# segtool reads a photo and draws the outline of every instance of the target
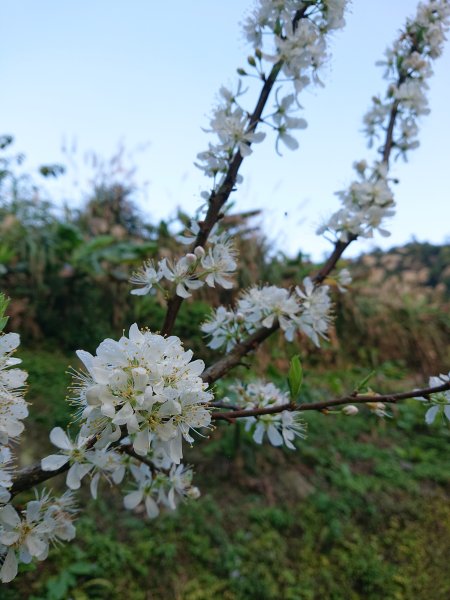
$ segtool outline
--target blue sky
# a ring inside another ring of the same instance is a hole
[[[193,165],[197,153],[207,147],[208,137],[200,128],[208,125],[207,117],[220,85],[234,83],[236,66],[244,66],[248,52],[239,23],[252,3],[244,0],[199,0],[189,3],[173,0],[169,3],[141,0],[81,0],[75,3],[52,0],[3,0],[2,6],[0,70],[3,86],[0,102],[1,132],[15,135],[17,149],[27,154],[29,167],[65,160],[60,147],[77,145],[78,176],[73,169],[52,190],[55,198],[77,205],[87,187],[88,172],[82,167],[84,151],[93,150],[105,158],[113,155],[121,139],[129,152],[143,144],[149,145],[129,158],[138,168],[135,179],[143,192],[138,195],[140,206],[156,220],[174,213],[178,205],[192,213],[200,203],[199,194],[209,183]],[[320,258],[330,244],[314,234],[316,223],[339,206],[334,191],[344,188],[351,181],[353,161],[369,156],[361,130],[361,119],[373,95],[385,89],[380,70],[374,66],[408,15],[415,14],[414,0],[354,0],[344,30],[333,37],[331,61],[323,73],[324,88],[309,89],[300,98],[309,128],[298,133],[300,149],[292,153],[287,150],[281,158],[275,153],[273,138],[257,146],[243,167],[244,182],[235,196],[236,209],[263,208],[266,232],[279,247],[293,253],[300,249]],[[436,64],[429,95],[431,114],[421,121],[421,148],[411,153],[409,163],[395,162],[392,173],[401,181],[395,188],[399,211],[388,227],[393,235],[387,240],[377,237],[374,243],[386,247],[408,241],[412,236],[438,243],[448,240],[450,217],[447,176],[450,163],[448,136],[450,132],[450,47]],[[354,253],[370,247],[374,242],[355,244]]]

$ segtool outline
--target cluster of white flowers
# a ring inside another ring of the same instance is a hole
[[[425,4],[419,4],[416,19],[407,21],[406,26],[393,46],[385,51],[386,59],[378,63],[386,67],[385,76],[389,83],[385,98],[374,96],[372,107],[364,117],[365,132],[369,139],[369,146],[376,139],[385,137],[389,121],[393,119],[391,148],[405,158],[408,150],[416,148],[419,144],[417,138],[418,129],[417,118],[429,112],[426,95],[428,79],[432,74],[431,62],[441,55],[446,32],[449,26],[450,6],[447,0],[432,0]],[[364,160],[355,164],[360,180],[351,183],[348,189],[337,193],[343,207],[318,229],[318,235],[330,230],[342,241],[346,242],[351,236],[372,237],[375,230],[385,236],[390,234],[384,227],[384,221],[395,213],[395,204],[387,176],[387,162],[376,163],[369,170]]]
[[[178,336],[165,337],[140,329],[134,324],[130,327],[129,337],[123,336],[118,342],[111,339],[104,340],[97,349],[95,356],[81,350],[76,352],[88,372],[77,375],[74,401],[80,406],[82,422],[81,438],[75,445],[59,431],[54,435],[54,442],[65,451],[65,461],[69,455],[75,460],[81,448],[88,449],[86,439],[95,435],[100,438],[95,447],[103,447],[118,440],[124,430],[131,437],[134,450],[137,454],[144,456],[151,450],[164,450],[173,463],[178,464],[182,457],[182,438],[192,444],[191,430],[209,426],[211,416],[206,404],[213,398],[200,377],[205,365],[201,360],[192,361],[193,351],[185,351]],[[95,464],[93,457],[89,457],[89,462]],[[60,466],[53,462],[52,469]]]
[[[33,559],[44,560],[47,556],[50,543],[71,540],[75,535],[75,528],[72,522],[76,511],[71,494],[67,493],[59,498],[53,498],[45,492],[41,497],[29,502],[24,510],[19,513],[10,503],[14,472],[12,467],[13,459],[10,444],[16,441],[24,429],[23,421],[28,415],[27,403],[23,397],[28,373],[16,367],[22,361],[13,356],[20,343],[20,336],[15,333],[0,333],[0,563],[0,579],[3,584],[9,582],[16,577],[19,562],[28,563]],[[4,296],[0,293],[0,332],[8,321],[4,314],[8,303]]]
[[[158,504],[174,509],[180,498],[198,498],[199,490],[192,485],[192,470],[184,467],[180,462],[183,456],[182,439],[193,444],[192,432],[210,427],[211,413],[207,405],[213,397],[200,376],[204,368],[203,360],[192,361],[192,352],[184,350],[179,338],[173,336],[165,338],[145,330],[141,332],[135,323],[129,330],[129,337],[124,336],[118,341],[105,339],[97,349],[95,356],[81,350],[76,352],[88,372],[76,373],[72,400],[78,406],[81,423],[80,432],[74,442],[59,426],[50,432],[50,440],[61,452],[45,457],[41,462],[43,471],[67,470],[66,484],[72,490],[78,490],[84,477],[89,476],[92,497],[97,498],[99,480],[104,479],[115,484],[125,484],[131,477],[135,490],[125,496],[125,507],[134,508],[144,501],[148,516],[153,518],[159,513]],[[137,468],[140,459],[144,462]]]
[[[21,342],[18,334],[14,333],[8,333],[6,334],[0,334],[0,445],[6,445],[11,438],[15,439],[21,434],[24,428],[22,421],[28,414],[27,404],[23,396],[23,392],[27,377],[27,373],[20,369],[11,367],[21,363],[21,360],[12,356]]]
[[[13,458],[9,445],[18,438],[24,429],[22,420],[28,416],[27,403],[23,396],[27,378],[27,373],[23,370],[16,367],[22,360],[13,356],[20,343],[20,336],[15,333],[1,333],[8,319],[4,315],[8,303],[4,295],[0,293],[0,506],[7,503],[10,499],[9,489],[12,485],[12,479],[13,471],[12,466]]]
[[[148,517],[155,518],[159,513],[159,505],[162,505],[171,510],[175,510],[180,500],[186,498],[193,499],[197,499],[200,494],[198,488],[192,485],[193,472],[191,468],[183,465],[176,465],[172,464],[171,469],[165,472],[152,470],[148,464],[142,464],[138,467],[133,465],[130,469],[134,479],[134,486],[132,486],[137,488],[127,494],[124,499],[124,506],[129,509],[133,509],[143,503]]]
[[[306,438],[306,428],[300,417],[300,411],[286,410],[276,413],[257,416],[245,417],[245,431],[251,431],[255,442],[261,445],[265,435],[273,446],[280,446],[285,445],[290,449],[295,450],[294,441],[296,437]],[[273,384],[259,380],[246,385],[240,384],[232,386],[231,390],[236,397],[239,407],[246,410],[275,408],[290,405],[289,393],[282,391]]]
[[[385,59],[377,64],[385,66],[385,78],[390,82],[385,99],[374,97],[372,107],[364,117],[365,130],[371,142],[382,134],[394,105],[397,112],[393,137],[393,147],[405,157],[408,150],[416,148],[419,144],[417,137],[418,130],[417,118],[429,113],[428,102],[425,94],[428,88],[427,81],[433,74],[432,61],[441,55],[445,39],[445,34],[449,26],[450,6],[446,0],[432,0],[425,4],[419,4],[416,17],[408,20],[400,36],[392,46],[385,51]]]
[[[342,204],[342,208],[332,215],[330,219],[318,228],[317,233],[321,234],[327,231],[335,232],[342,241],[346,242],[353,236],[372,238],[376,230],[383,236],[389,236],[389,232],[383,227],[385,219],[395,214],[395,203],[392,191],[389,186],[389,181],[387,177],[387,166],[382,163],[375,163],[374,167],[370,169],[365,161],[359,161],[354,166],[360,180],[352,182],[348,189],[336,193]]]
[[[161,287],[160,281],[164,278],[175,287],[175,293],[182,298],[191,297],[191,291],[199,289],[206,284],[210,287],[215,287],[216,284],[228,289],[234,285],[229,278],[232,277],[237,267],[236,258],[236,251],[232,241],[225,232],[221,234],[210,236],[206,250],[202,246],[197,246],[192,253],[187,254],[176,261],[172,262],[165,258],[161,259],[156,267],[152,260],[146,261],[142,267],[132,275],[130,282],[141,287],[132,290],[130,294],[139,295],[145,295]]]
[[[428,399],[421,397],[416,398],[417,400],[431,404],[425,415],[425,420],[427,424],[432,424],[439,416],[444,417],[450,422],[450,390],[432,394]],[[441,386],[441,385],[450,381],[450,372],[447,374],[441,374],[438,376],[433,376],[429,378],[429,386],[434,387]]]
[[[0,556],[2,560],[2,565],[0,571],[0,580],[4,583],[10,582],[16,577],[19,562],[29,563],[34,559],[39,561],[45,560],[48,554],[50,544],[60,541],[71,541],[75,536],[75,528],[72,521],[76,512],[72,494],[67,492],[59,498],[51,498],[49,494],[45,493],[39,498],[28,502],[25,509],[19,513],[10,503],[0,508]]]
[[[297,149],[298,141],[289,134],[289,130],[306,128],[306,121],[287,114],[288,110],[299,109],[300,105],[293,106],[297,94],[312,81],[319,82],[318,71],[326,59],[326,35],[332,30],[343,27],[346,0],[314,0],[307,2],[296,0],[261,0],[243,25],[244,35],[254,48],[254,56],[249,57],[249,65],[256,70],[257,79],[265,81],[267,77],[263,66],[279,64],[285,79],[293,83],[295,94],[287,93],[280,101],[276,100],[274,113],[262,116],[261,122],[267,124],[277,132],[276,150],[281,140],[289,149]],[[224,175],[237,152],[244,158],[251,153],[251,144],[262,142],[265,133],[255,131],[256,123],[251,121],[250,113],[242,108],[238,100],[244,93],[240,79],[236,92],[224,87],[220,89],[218,106],[213,110],[208,131],[217,134],[217,143],[210,143],[207,150],[198,154],[198,167],[215,180],[218,175]],[[239,73],[243,76],[248,74],[240,68]],[[267,37],[270,41],[266,48]],[[277,90],[277,97],[282,88]]]
[[[228,351],[237,343],[260,327],[271,328],[277,320],[287,340],[292,341],[296,332],[301,331],[307,335],[318,346],[320,337],[326,338],[331,321],[331,314],[332,304],[329,295],[329,285],[315,286],[310,278],[304,278],[304,290],[297,286],[294,292],[275,286],[253,287],[245,292],[238,298],[235,309],[227,310],[223,307],[219,307],[214,311],[209,320],[202,325],[202,331],[212,338],[208,345],[214,349],[225,346]]]

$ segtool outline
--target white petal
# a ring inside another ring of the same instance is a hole
[[[0,543],[6,546],[10,546],[14,544],[19,539],[20,535],[18,531],[5,531],[1,533],[0,534]]]
[[[31,556],[36,557],[43,554],[47,549],[47,544],[40,538],[35,534],[31,533],[26,536],[25,543],[27,548]]]
[[[142,342],[144,338],[143,334],[140,332],[139,328],[136,323],[135,323],[130,326],[129,333],[129,339],[134,342],[137,343]],[[142,293],[141,290],[135,290],[131,293],[133,293],[137,294],[138,292]]]
[[[256,443],[261,444],[263,439],[265,429],[263,424],[262,423],[258,423],[255,428],[255,430],[253,434],[253,438]]]
[[[96,473],[91,479],[90,488],[91,495],[93,499],[97,499],[98,485],[100,477],[100,473]]]
[[[73,450],[73,445],[69,439],[67,435],[61,427],[54,427],[50,433],[50,441],[56,446],[61,449],[66,450]]]
[[[135,491],[128,494],[124,497],[124,504],[125,508],[130,509],[130,510],[136,508],[142,501],[143,497],[143,493],[140,489]]]
[[[150,442],[149,433],[147,428],[145,430],[138,432],[135,437],[133,443],[133,447],[136,453],[142,456],[146,456],[149,450]]]
[[[268,430],[268,436],[270,443],[274,446],[281,446],[283,443],[283,438],[276,427],[273,425],[269,425]]]
[[[7,505],[0,509],[0,521],[10,526],[15,527],[20,524],[21,519],[15,509],[11,505]]]
[[[7,583],[11,581],[16,577],[18,568],[17,560],[14,549],[10,548],[3,563],[2,567],[0,571],[0,578],[3,583]]]
[[[82,362],[88,371],[91,372],[93,358],[95,358],[90,353],[83,350],[77,350],[76,353],[81,362]]]
[[[27,503],[26,512],[26,517],[27,523],[31,523],[37,521],[40,511],[42,504],[40,501],[36,500],[35,501],[31,501]]]
[[[435,405],[428,409],[425,415],[425,421],[427,424],[431,424],[434,422],[435,418],[439,411],[439,406]]]
[[[20,344],[20,338],[19,334],[15,333],[7,333],[7,334],[0,336],[0,355],[8,353],[17,348]]]
[[[447,419],[450,421],[450,404],[447,404],[444,409],[444,413]]]
[[[50,455],[46,457],[41,460],[41,468],[45,471],[51,471],[59,469],[69,461],[69,455],[53,454],[55,455]]]
[[[146,510],[148,517],[152,519],[153,518],[157,517],[159,513],[159,509],[157,504],[154,499],[150,496],[146,496],[145,500],[145,504]]]

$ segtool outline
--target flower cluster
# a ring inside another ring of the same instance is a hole
[[[395,203],[392,191],[389,186],[389,181],[387,177],[387,166],[383,163],[376,163],[371,170],[365,161],[360,161],[354,165],[359,178],[351,184],[348,189],[336,193],[342,204],[342,208],[332,215],[330,219],[318,228],[317,233],[321,234],[327,231],[337,232],[339,239],[345,242],[353,236],[372,238],[376,230],[383,236],[389,236],[389,232],[382,227],[385,219],[395,214]]]
[[[131,436],[134,451],[143,457],[151,450],[163,449],[173,462],[178,464],[182,457],[182,438],[191,443],[194,441],[190,432],[199,428],[208,427],[210,423],[210,412],[205,405],[211,400],[212,394],[208,391],[200,376],[205,367],[202,360],[191,361],[193,355],[192,351],[185,351],[179,338],[173,336],[166,338],[148,331],[141,331],[134,323],[130,328],[128,337],[122,336],[118,342],[108,338],[97,347],[96,356],[81,350],[76,352],[88,372],[79,375],[74,390],[76,394],[75,401],[80,407],[83,424],[81,434],[85,437],[96,435],[102,440],[116,442],[122,430]],[[67,440],[60,438],[59,442],[67,446]]]
[[[416,148],[419,144],[417,137],[418,131],[417,118],[429,113],[428,102],[425,94],[428,88],[427,81],[433,74],[432,61],[441,55],[445,38],[445,34],[449,26],[450,6],[445,0],[433,0],[426,4],[419,4],[416,17],[408,20],[404,29],[392,47],[388,48],[385,53],[385,60],[377,62],[385,68],[385,78],[390,82],[385,98],[374,97],[372,107],[364,117],[364,126],[370,142],[381,135],[394,109],[396,113],[395,125],[393,133],[393,147],[406,158],[407,151]]]
[[[277,75],[280,70],[286,80],[293,83],[295,94],[288,93],[279,101],[278,96],[282,88],[278,89],[274,112],[257,119],[252,118],[250,113],[242,108],[239,98],[245,93],[240,79],[236,92],[224,87],[219,90],[219,101],[211,116],[209,131],[217,136],[217,143],[209,143],[207,150],[198,154],[198,167],[215,180],[220,176],[225,176],[231,162],[239,152],[241,158],[251,154],[251,145],[262,141],[266,134],[255,130],[259,122],[269,125],[277,134],[276,151],[281,140],[289,149],[296,149],[299,143],[288,131],[306,128],[306,120],[289,116],[287,110],[299,109],[300,105],[293,106],[298,93],[312,82],[319,82],[318,70],[327,58],[326,45],[326,35],[331,31],[344,25],[345,0],[314,0],[308,3],[297,0],[276,1],[270,0],[261,0],[243,25],[244,35],[254,48],[254,56],[249,56],[248,63],[256,72],[256,79],[266,81],[268,76],[264,68],[276,65]],[[241,76],[249,75],[244,69],[238,69]],[[267,48],[265,42],[268,37],[270,41]]]
[[[135,489],[128,493],[124,499],[124,506],[129,509],[133,509],[143,503],[148,517],[155,518],[159,513],[159,505],[162,505],[171,510],[175,510],[179,501],[186,498],[193,499],[197,499],[200,494],[198,488],[192,485],[193,472],[191,468],[183,465],[174,465],[166,472],[153,470],[146,464],[142,464],[138,467],[131,467],[131,472],[133,476]]]
[[[342,241],[346,242],[352,237],[372,237],[375,230],[385,236],[390,234],[384,227],[384,220],[395,213],[395,202],[387,179],[388,157],[391,149],[406,158],[407,152],[419,146],[417,138],[418,128],[417,121],[419,117],[429,112],[426,95],[428,79],[432,74],[431,62],[441,55],[446,32],[449,26],[450,6],[446,0],[432,0],[426,4],[420,4],[415,19],[407,21],[406,26],[393,46],[385,51],[386,59],[378,63],[386,67],[385,76],[389,83],[384,99],[378,96],[374,96],[372,106],[364,117],[364,126],[370,147],[377,138],[386,139],[384,147],[380,151],[383,155],[383,163],[376,163],[369,170],[364,160],[355,164],[360,179],[352,182],[348,189],[337,193],[343,207],[318,229],[318,235],[330,230]]]
[[[141,287],[132,290],[130,294],[143,295],[150,293],[157,288],[161,288],[160,280],[165,279],[175,287],[175,293],[182,298],[191,297],[191,292],[200,288],[206,284],[210,287],[215,287],[216,284],[227,289],[231,288],[233,284],[229,278],[233,275],[237,267],[236,258],[236,252],[232,240],[224,233],[210,236],[206,251],[202,246],[197,246],[193,253],[189,253],[174,262],[164,258],[156,266],[152,260],[146,261],[142,267],[131,276],[130,283]]]
[[[20,369],[11,367],[21,363],[21,360],[12,356],[20,343],[20,338],[18,334],[14,333],[8,333],[6,334],[0,334],[0,444],[4,445],[8,443],[9,439],[18,437],[22,432],[24,428],[22,421],[28,414],[27,404],[23,396],[23,392],[27,377],[27,373]]]
[[[214,311],[209,320],[202,325],[202,331],[211,337],[209,346],[214,349],[225,346],[228,351],[237,343],[260,327],[271,328],[277,320],[287,340],[291,342],[298,331],[305,333],[318,346],[320,337],[326,338],[331,321],[331,313],[332,305],[329,295],[329,289],[327,285],[315,286],[310,278],[304,278],[304,289],[297,286],[294,292],[276,286],[252,287],[238,298],[235,310],[219,307]]]
[[[425,415],[425,420],[427,424],[432,424],[436,419],[438,417],[446,418],[450,422],[450,390],[432,394],[427,399],[420,397],[416,398],[417,400],[431,404]],[[450,372],[447,374],[441,374],[437,376],[430,377],[429,382],[429,387],[436,387],[441,385],[450,381]]]
[[[19,562],[30,563],[32,559],[43,560],[47,557],[50,543],[56,543],[60,541],[71,541],[75,536],[75,528],[72,522],[75,514],[73,498],[69,492],[58,498],[51,498],[46,492],[40,498],[28,502],[25,509],[19,513],[10,503],[0,508],[0,557],[2,557],[2,566],[0,570],[0,580],[4,583],[10,582],[17,574]]]
[[[10,500],[10,489],[12,485],[12,477],[13,471],[12,466],[13,458],[9,444],[17,439],[24,429],[22,420],[28,416],[27,403],[23,397],[28,373],[16,367],[22,360],[13,356],[20,343],[20,336],[15,333],[1,333],[9,317],[4,317],[8,302],[4,295],[0,293],[0,507]]]
[[[262,444],[265,434],[272,446],[280,446],[285,445],[290,449],[295,450],[294,441],[296,437],[306,438],[306,428],[300,417],[300,412],[287,409],[278,412],[245,418],[245,431],[251,431],[255,443]],[[232,386],[231,390],[237,398],[238,407],[246,410],[259,409],[274,409],[284,406],[288,407],[290,402],[288,393],[280,390],[273,384],[258,380],[247,385],[239,384]]]
[[[192,361],[192,352],[184,350],[179,338],[174,336],[166,338],[146,330],[141,332],[135,324],[130,327],[129,337],[124,336],[118,341],[107,339],[98,346],[95,356],[81,350],[76,352],[88,372],[76,373],[72,400],[78,407],[82,426],[74,442],[60,426],[50,432],[50,440],[60,451],[42,459],[41,466],[44,471],[67,470],[66,483],[71,490],[78,490],[84,477],[89,476],[92,497],[97,498],[99,480],[104,479],[109,483],[124,484],[132,478],[132,486],[137,488],[125,496],[125,507],[134,508],[143,501],[149,517],[155,517],[159,511],[158,504],[173,509],[181,498],[198,498],[199,492],[192,484],[192,471],[181,464],[183,439],[193,444],[192,432],[210,427],[211,415],[207,404],[213,398],[200,376],[204,368],[203,360]]]

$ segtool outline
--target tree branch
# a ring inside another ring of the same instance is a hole
[[[282,405],[272,407],[244,410],[234,410],[223,413],[213,413],[211,417],[215,420],[227,420],[248,417],[275,414],[285,411],[322,411],[333,407],[350,404],[387,403],[394,404],[402,400],[412,398],[423,397],[427,398],[432,394],[450,390],[450,381],[439,386],[431,387],[399,393],[383,395],[359,395],[354,393],[339,398],[326,401],[299,404],[289,403]]]
[[[212,229],[223,216],[221,212],[235,186],[238,173],[244,158],[238,150],[230,163],[226,174],[218,190],[212,191],[208,201],[209,205],[205,219],[199,223],[200,230],[192,246],[192,250],[196,247],[205,245]],[[247,132],[252,133],[256,130],[266,104],[283,64],[281,59],[272,68],[269,75],[265,80],[254,110],[250,117]],[[183,299],[174,293],[168,301],[165,319],[161,331],[162,335],[171,335]],[[300,20],[305,17],[308,5],[297,11],[293,21],[294,31]]]

